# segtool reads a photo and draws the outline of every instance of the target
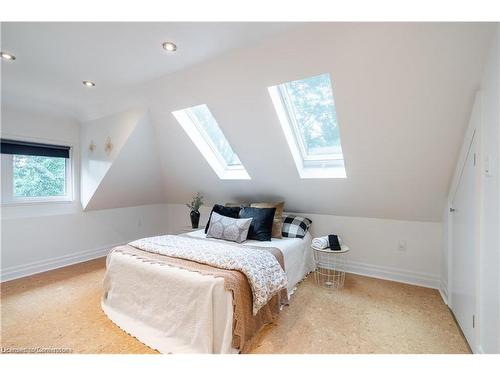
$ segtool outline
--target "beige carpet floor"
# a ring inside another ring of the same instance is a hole
[[[347,275],[344,289],[333,292],[317,287],[312,277],[301,283],[291,301],[290,306],[286,307],[276,322],[260,331],[254,342],[252,353],[469,353],[469,349],[448,309],[436,290],[354,275]],[[122,331],[103,315],[100,306],[101,289],[104,272],[104,259],[99,259],[1,284],[1,348],[31,348],[36,347],[69,349],[75,353],[156,353]]]

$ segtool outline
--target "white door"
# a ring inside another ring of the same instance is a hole
[[[452,304],[451,308],[470,346],[474,351],[475,345],[476,294],[476,244],[478,232],[477,219],[477,209],[478,205],[477,196],[476,147],[476,137],[473,136],[461,176],[452,204],[454,210],[452,216]]]

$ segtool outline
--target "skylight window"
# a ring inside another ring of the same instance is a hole
[[[241,162],[237,155],[233,150],[228,141],[222,132],[207,105],[204,104],[173,112],[173,114],[182,127],[216,173],[220,179],[251,179]]]
[[[342,178],[346,177],[335,106],[329,73],[285,83],[268,88],[287,141],[301,178]]]

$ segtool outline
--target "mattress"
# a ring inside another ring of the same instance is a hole
[[[104,284],[105,296],[102,301],[102,309],[110,319],[122,329],[150,347],[164,353],[234,353],[238,351],[231,347],[233,315],[233,302],[231,293],[225,290],[223,279],[171,267],[164,267],[143,262],[130,256],[114,253],[108,260],[108,265]],[[299,282],[314,269],[314,259],[310,248],[311,240],[309,232],[304,239],[273,239],[269,242],[247,240],[244,245],[278,248],[282,251],[288,283],[287,289],[290,296]],[[187,233],[191,237],[206,238],[203,230]]]

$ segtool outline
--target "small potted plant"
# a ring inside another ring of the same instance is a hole
[[[191,210],[190,215],[192,226],[193,229],[197,229],[199,225],[200,214],[199,209],[203,204],[203,196],[199,193],[197,193],[197,194],[190,203],[185,205]]]

